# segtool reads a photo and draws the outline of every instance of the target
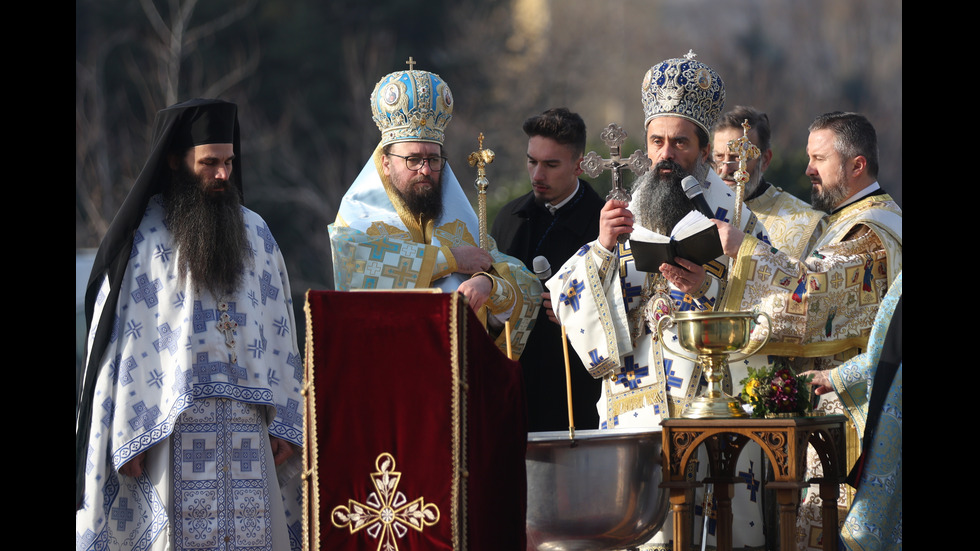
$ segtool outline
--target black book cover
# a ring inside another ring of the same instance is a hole
[[[717,226],[708,221],[706,226],[693,233],[677,239],[664,236],[662,241],[653,242],[630,239],[631,248],[636,268],[642,272],[659,273],[660,264],[667,263],[678,266],[674,258],[680,257],[699,265],[709,262],[722,255],[723,251]]]

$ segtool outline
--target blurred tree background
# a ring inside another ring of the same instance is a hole
[[[218,97],[238,103],[242,132],[246,205],[266,218],[284,253],[297,305],[302,305],[305,289],[331,289],[332,279],[327,225],[334,220],[340,198],[368,159],[380,137],[370,114],[369,96],[376,82],[389,72],[405,69],[409,55],[418,62],[417,68],[439,73],[449,84],[457,101],[445,148],[459,180],[471,195],[475,171],[465,162],[481,131],[498,158],[489,167],[491,216],[506,201],[528,191],[522,120],[553,106],[566,106],[582,115],[589,128],[589,149],[609,156],[597,135],[610,122],[618,123],[631,135],[623,156],[643,145],[640,81],[651,64],[695,50],[699,60],[715,68],[726,82],[728,110],[738,104],[752,105],[768,113],[772,124],[774,157],[767,179],[809,201],[809,183],[803,175],[807,126],[816,115],[836,109],[864,112],[879,131],[882,186],[902,203],[902,4],[900,0],[603,0],[395,0],[318,2],[310,0],[76,0],[76,249],[96,247],[145,161],[155,111],[193,97]],[[596,183],[602,196],[609,187],[608,179]]]

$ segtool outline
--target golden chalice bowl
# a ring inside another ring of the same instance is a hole
[[[662,317],[656,324],[657,335],[663,344],[674,353],[695,361],[702,367],[704,376],[708,383],[707,388],[688,405],[681,417],[697,419],[747,417],[738,399],[729,395],[723,391],[721,382],[729,368],[729,361],[738,361],[748,357],[765,345],[772,330],[772,319],[765,313],[754,314],[750,312],[700,312],[688,311]],[[752,322],[758,323],[760,317],[764,317],[769,325],[765,338],[761,341],[751,341]],[[678,341],[686,352],[674,349],[662,335],[663,328],[675,326]]]

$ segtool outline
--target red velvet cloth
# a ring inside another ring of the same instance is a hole
[[[400,551],[419,549],[525,549],[526,480],[524,458],[526,443],[525,405],[519,364],[502,355],[460,296],[440,293],[309,291],[307,298],[307,380],[313,385],[307,399],[308,480],[310,549],[336,550],[377,549],[386,532]],[[413,526],[403,521],[415,501],[414,511],[430,515],[438,508],[438,522]],[[387,466],[388,495],[373,482],[381,465]],[[370,512],[389,502],[397,520],[390,522]],[[356,512],[367,511],[364,523],[356,523]],[[351,533],[351,525],[362,527]]]

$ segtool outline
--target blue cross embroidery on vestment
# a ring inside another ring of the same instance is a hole
[[[270,367],[267,371],[267,381],[270,386],[279,386],[279,379],[276,370]]]
[[[158,278],[150,282],[148,274],[141,274],[136,277],[136,281],[138,288],[131,293],[133,299],[135,303],[144,302],[147,307],[155,307],[158,303],[157,293],[163,290],[163,284]]]
[[[200,473],[205,471],[205,463],[211,462],[215,462],[216,452],[214,448],[206,448],[206,441],[203,439],[193,439],[192,445],[192,449],[184,450],[182,454],[182,458],[183,462],[190,462],[192,465],[192,472]]]
[[[156,247],[154,257],[164,263],[168,263],[172,254],[172,249],[169,248],[159,243]]]
[[[193,306],[192,325],[194,333],[206,332],[207,328],[206,322],[211,321],[215,321],[217,318],[217,314],[215,309],[204,309],[201,301],[194,301]]]
[[[177,309],[183,309],[185,300],[186,297],[184,291],[179,291],[181,292],[177,292],[172,303],[172,306]]]
[[[252,443],[250,437],[242,440],[240,448],[233,448],[231,461],[240,463],[241,472],[252,472],[252,462],[260,461],[260,449],[250,447]]]
[[[141,338],[142,324],[132,319],[127,325],[125,333],[127,337],[137,339]]]
[[[746,483],[746,488],[750,493],[750,499],[753,503],[757,501],[757,493],[760,487],[760,482],[754,477],[754,462],[750,460],[749,472],[739,471],[738,476],[744,479]]]
[[[586,244],[581,247],[576,253],[577,256],[582,256],[586,254],[590,249],[590,245]]]
[[[616,383],[621,384],[625,387],[631,389],[636,389],[643,382],[640,378],[649,374],[648,366],[641,366],[637,363],[635,363],[633,355],[628,355],[623,357],[624,364],[616,378]]]
[[[278,320],[274,321],[274,326],[278,335],[283,336],[289,333],[289,329],[288,320],[283,316]]]
[[[116,375],[123,386],[126,386],[134,381],[134,380],[130,372],[137,367],[136,359],[130,356],[124,361],[120,361],[122,357],[118,357],[114,362],[116,366],[110,366],[110,369],[116,370]]]
[[[146,430],[150,429],[155,422],[156,418],[160,415],[160,411],[158,407],[147,408],[143,401],[139,401],[138,403],[132,406],[136,415],[129,420],[130,427],[134,430],[141,426]]]
[[[161,371],[155,369],[150,372],[150,377],[147,381],[148,386],[153,386],[157,388],[161,388],[163,384],[165,377],[165,373]]]
[[[266,226],[259,226],[256,230],[257,235],[262,239],[264,245],[265,253],[272,254],[276,245],[276,243],[271,233]]]
[[[573,279],[566,288],[564,292],[560,294],[559,301],[567,305],[572,307],[573,311],[577,311],[580,307],[580,295],[584,290],[585,284],[584,282],[580,282],[576,279]]]
[[[134,520],[134,509],[129,507],[128,506],[128,498],[122,496],[118,501],[118,506],[112,508],[111,516],[111,520],[117,521],[116,529],[120,532],[125,531],[126,522]]]
[[[280,404],[277,404],[277,418],[281,420],[284,424],[291,426],[302,426],[303,418],[303,414],[298,411],[299,402],[293,399],[287,399],[287,404],[284,406]]]
[[[157,328],[161,338],[153,341],[154,346],[157,352],[161,352],[165,348],[173,355],[177,353],[178,347],[178,340],[180,339],[181,329],[179,326],[175,331],[170,329],[169,323],[165,323]]]
[[[263,270],[263,274],[261,278],[261,289],[262,303],[266,305],[266,299],[270,298],[274,300],[277,298],[279,290],[271,284],[271,273]]]
[[[253,340],[253,343],[246,348],[253,354],[253,358],[260,359],[266,350],[267,344],[267,340],[264,336],[264,326],[260,324],[259,329],[259,338]]]

